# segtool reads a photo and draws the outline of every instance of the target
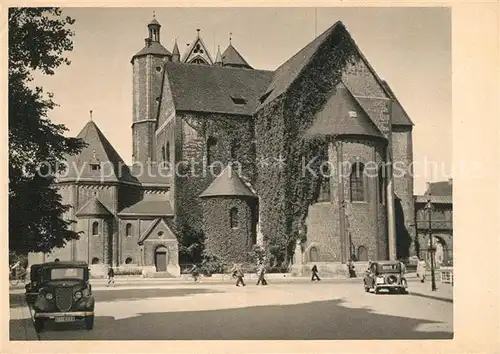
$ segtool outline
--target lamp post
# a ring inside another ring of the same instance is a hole
[[[431,257],[431,281],[432,291],[436,291],[435,273],[434,270],[434,249],[433,242],[431,217],[433,208],[430,198],[428,201],[424,209],[428,212],[428,219],[429,225],[428,223],[429,245],[429,250]]]

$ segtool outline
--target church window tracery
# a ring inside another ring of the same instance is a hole
[[[364,164],[359,162],[355,162],[352,166],[350,177],[350,189],[351,201],[365,201],[364,184]]]

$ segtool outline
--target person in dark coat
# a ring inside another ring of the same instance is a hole
[[[318,280],[316,281],[320,281],[321,280],[318,275],[318,269],[316,265],[317,264],[313,265],[312,270],[312,276],[311,281]]]
[[[108,274],[108,282],[106,286],[114,286],[115,283],[114,278],[114,272],[113,267],[109,267]]]
[[[263,262],[261,262],[257,270],[258,280],[256,284],[257,285],[261,284],[265,286],[266,284],[267,286],[267,282],[264,276],[265,276],[265,266]]]
[[[197,266],[195,265],[194,264],[190,272],[194,280],[194,282],[197,282],[198,280],[199,274],[199,270]]]

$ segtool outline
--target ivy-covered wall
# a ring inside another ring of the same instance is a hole
[[[179,129],[180,137],[178,143],[179,150],[177,155],[179,167],[174,179],[174,193],[176,217],[175,221],[177,229],[182,238],[181,243],[188,246],[194,242],[203,242],[203,213],[199,196],[231,161],[231,149],[234,139],[238,142],[233,150],[237,164],[232,166],[245,180],[251,182],[255,168],[255,154],[253,142],[254,131],[252,117],[234,116],[220,114],[186,113],[180,112],[178,116],[180,120]],[[212,165],[208,167],[206,163],[207,151],[207,141],[209,137],[215,138],[217,142],[211,151],[210,157]]]
[[[253,215],[255,211],[256,199],[245,199],[234,197],[206,197],[202,199],[203,209],[203,223],[205,235],[205,249],[228,265],[246,261],[248,252],[252,251],[252,242],[254,238],[255,226],[253,223]],[[230,212],[232,208],[238,209],[238,227],[232,229],[231,224]]]

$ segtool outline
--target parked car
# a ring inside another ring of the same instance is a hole
[[[83,262],[52,262],[42,264],[40,271],[40,277],[39,292],[33,305],[35,330],[39,332],[42,330],[46,321],[53,321],[57,323],[72,323],[83,320],[87,330],[93,329],[94,321],[94,312],[95,302],[89,281],[89,268],[87,263]]]
[[[404,294],[408,294],[407,287],[407,282],[402,269],[400,261],[381,261],[379,262],[373,262],[365,274],[364,279],[364,288],[366,292],[372,291],[377,294],[383,289],[387,290],[390,292],[396,292]]]
[[[41,272],[42,264],[35,264],[30,266],[30,282],[25,285],[25,295],[27,303],[31,305],[35,302],[38,295],[40,283],[41,283]]]

